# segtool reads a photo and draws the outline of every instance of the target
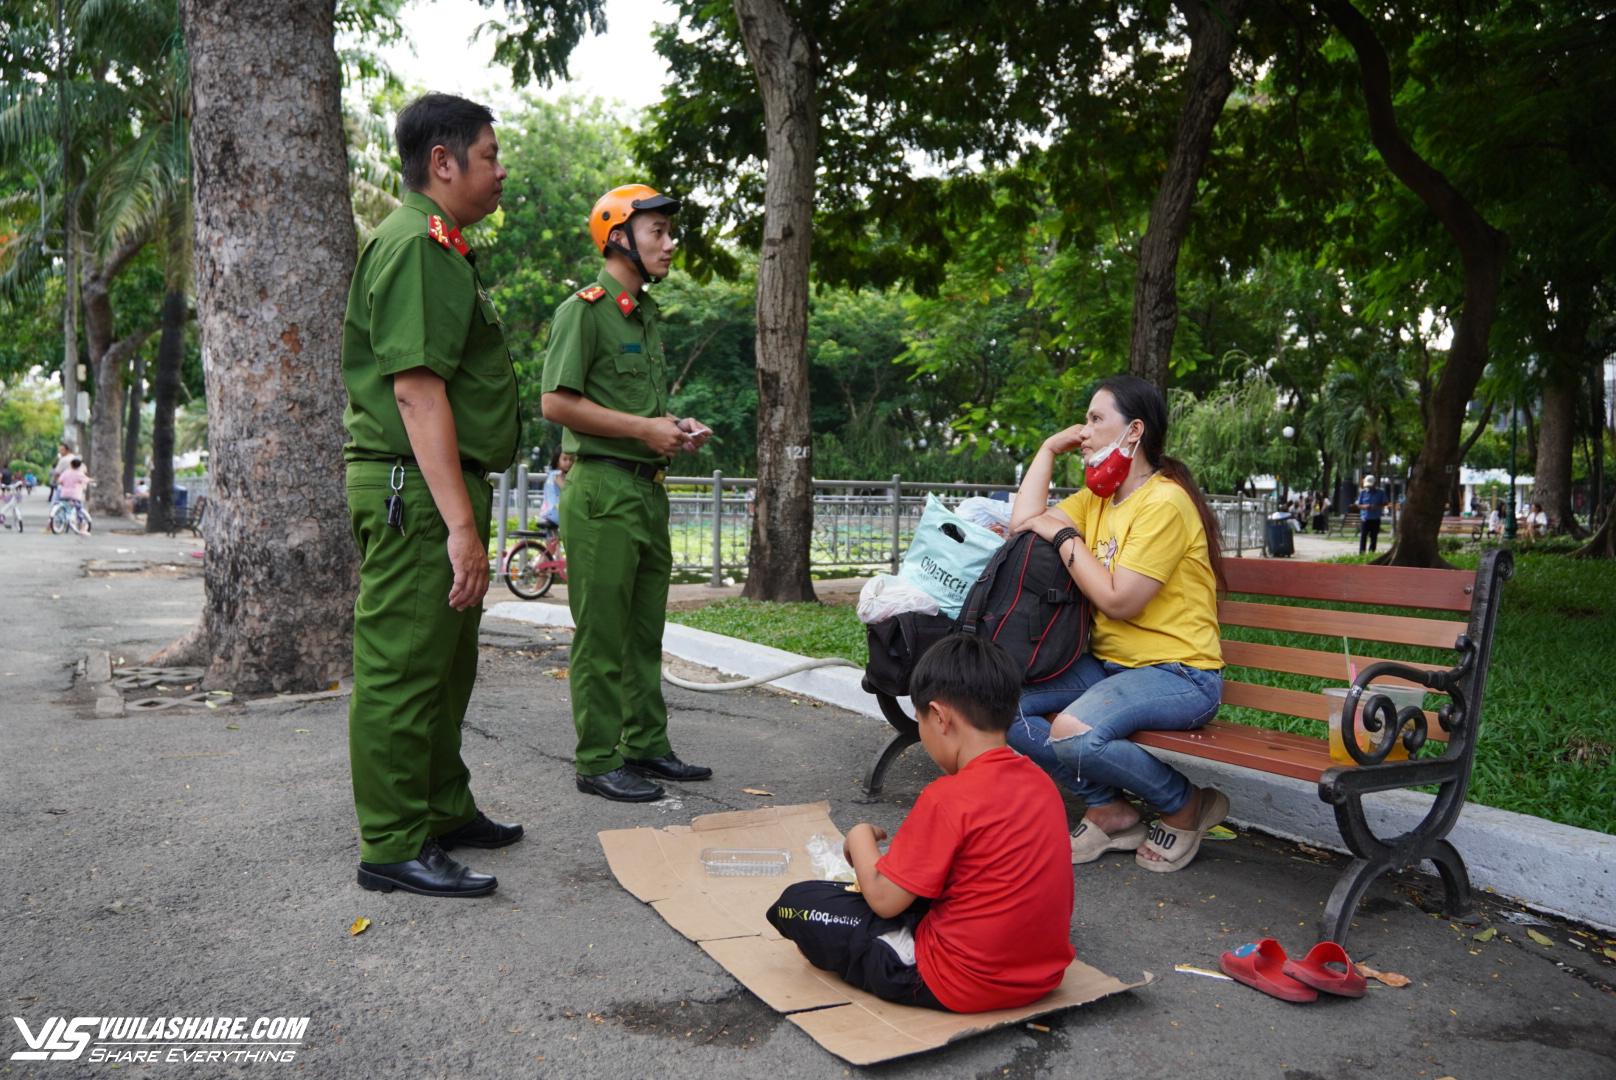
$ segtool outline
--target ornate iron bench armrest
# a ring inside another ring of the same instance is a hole
[[[1398,710],[1390,697],[1374,691],[1370,685],[1375,679],[1389,676],[1404,679],[1450,696],[1437,712],[1438,723],[1451,738],[1443,757],[1468,751],[1474,728],[1472,708],[1465,691],[1476,660],[1476,649],[1468,636],[1462,634],[1454,644],[1461,657],[1455,666],[1445,671],[1429,672],[1394,662],[1379,662],[1368,666],[1357,676],[1342,705],[1342,738],[1349,756],[1360,766],[1381,765],[1399,740],[1411,757],[1423,747],[1428,737],[1428,722],[1423,709],[1414,705]],[[1376,745],[1369,749],[1363,747],[1360,732],[1373,736]],[[1389,738],[1379,737],[1389,724],[1394,734]]]

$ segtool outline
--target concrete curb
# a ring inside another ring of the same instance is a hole
[[[1466,861],[1474,885],[1518,900],[1529,907],[1616,932],[1616,836],[1469,803],[1449,838]],[[1332,808],[1319,798],[1316,785],[1158,750],[1197,783],[1213,785],[1230,796],[1233,822],[1284,838],[1344,853]],[[737,676],[756,678],[803,661],[805,657],[669,622],[662,642],[666,653]],[[862,690],[860,668],[824,668],[789,676],[772,685],[864,715],[884,720],[874,698]],[[1434,797],[1417,791],[1377,793],[1364,799],[1382,836],[1406,831],[1428,812]],[[487,609],[490,616],[541,625],[570,628],[574,624],[567,608],[552,604],[504,602]]]

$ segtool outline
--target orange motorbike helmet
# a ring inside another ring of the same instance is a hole
[[[678,213],[681,206],[680,200],[664,195],[645,184],[631,184],[614,188],[599,199],[591,210],[589,222],[590,234],[596,248],[604,254],[611,250],[615,250],[629,259],[649,283],[660,279],[647,274],[634,240],[633,232],[625,227],[636,212],[655,211],[670,215]],[[628,239],[628,247],[609,240],[610,232],[623,227]]]

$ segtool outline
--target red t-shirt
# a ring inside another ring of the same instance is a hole
[[[1037,765],[1006,747],[985,752],[953,776],[944,776],[925,787],[876,869],[905,890],[934,901],[915,931],[917,963],[925,984],[945,1006],[956,1012],[977,1012],[1029,1004],[1056,988],[1075,955],[1069,939],[1074,889],[1065,809],[1054,783]]]

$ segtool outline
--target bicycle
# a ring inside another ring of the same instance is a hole
[[[52,534],[63,534],[71,530],[76,531],[82,527],[82,534],[87,535],[93,531],[93,519],[80,501],[60,498],[53,504],[47,523],[47,531]],[[73,519],[69,520],[69,512],[73,513]]]
[[[511,592],[522,599],[534,600],[546,595],[557,577],[563,581],[567,580],[567,564],[561,545],[559,532],[553,527],[532,531],[515,531],[511,535],[518,538],[505,555],[502,565],[502,573]]]

